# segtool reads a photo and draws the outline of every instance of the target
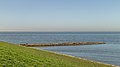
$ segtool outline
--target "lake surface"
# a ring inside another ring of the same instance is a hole
[[[24,43],[55,43],[72,42],[84,42],[88,41],[97,42],[105,42],[108,44],[92,45],[76,46],[62,46],[46,47],[35,47],[38,49],[42,49],[56,52],[65,54],[72,55],[78,57],[84,58],[96,61],[98,61],[111,64],[118,65],[120,66],[120,33],[116,33],[108,32],[107,33],[103,32],[100,33],[96,32],[90,32],[92,33],[88,32],[0,32],[0,41],[4,41],[17,44]]]

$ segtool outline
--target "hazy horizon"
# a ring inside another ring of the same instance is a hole
[[[120,0],[1,0],[0,3],[0,32],[120,32],[120,18],[119,20],[120,14]]]

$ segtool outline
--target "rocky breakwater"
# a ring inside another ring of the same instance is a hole
[[[21,46],[32,47],[47,46],[71,46],[84,45],[88,45],[101,44],[105,44],[105,42],[68,42],[64,43],[56,43],[44,44],[27,44],[29,43],[24,44],[20,44]]]

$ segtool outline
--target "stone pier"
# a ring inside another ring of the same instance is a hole
[[[56,43],[44,44],[31,44],[25,43],[27,44],[19,44],[22,46],[31,47],[35,47],[48,46],[71,46],[84,45],[89,45],[102,44],[106,44],[103,42],[67,42],[65,43]]]

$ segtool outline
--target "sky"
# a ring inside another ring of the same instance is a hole
[[[0,31],[18,31],[29,32],[27,31],[36,32],[120,32],[120,0],[0,0]]]

